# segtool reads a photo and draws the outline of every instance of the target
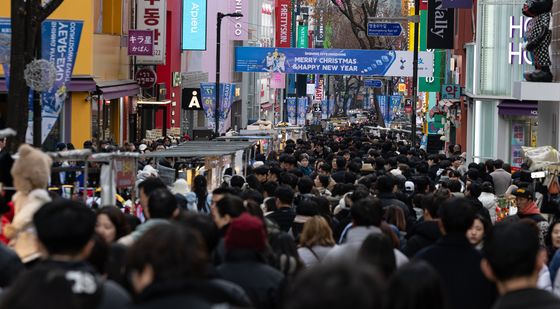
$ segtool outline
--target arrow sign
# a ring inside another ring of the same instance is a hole
[[[400,23],[375,23],[372,22],[368,23],[368,28],[367,35],[370,36],[400,36],[402,32],[402,27]]]
[[[376,79],[372,79],[370,80],[364,80],[364,85],[365,87],[374,88],[382,88],[383,84],[381,80]]]

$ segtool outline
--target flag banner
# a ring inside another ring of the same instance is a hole
[[[272,72],[294,74],[319,74],[342,75],[390,76],[409,77],[413,76],[413,52],[409,51],[377,50],[349,50],[327,49],[291,48],[236,47],[235,68],[236,72]],[[433,69],[433,52],[419,52],[418,71],[418,77],[431,77]]]
[[[297,99],[297,125],[303,126],[305,123],[307,110],[306,105],[307,97],[301,97]]]
[[[296,99],[296,97],[287,97],[286,102],[287,100],[287,111],[288,123],[291,125],[295,125],[297,124],[296,120],[297,116]]]
[[[56,69],[56,77],[52,88],[41,94],[42,120],[41,137],[41,143],[43,143],[55,125],[61,111],[67,98],[67,85],[71,79],[80,41],[81,34],[83,26],[83,21],[67,20],[47,20],[43,22],[41,29],[41,57],[54,65]],[[26,143],[33,143],[33,125],[32,118],[30,118],[26,135]],[[30,103],[32,106],[32,99]]]

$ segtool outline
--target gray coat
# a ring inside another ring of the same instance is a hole
[[[503,196],[511,184],[511,174],[502,169],[498,169],[493,172],[489,175],[492,177],[494,186],[495,194],[498,196]]]

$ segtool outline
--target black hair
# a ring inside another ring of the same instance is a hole
[[[498,159],[494,161],[493,162],[495,169],[499,169],[503,168],[504,162],[503,160],[499,159]]]
[[[468,191],[470,192],[470,196],[474,198],[478,198],[481,194],[483,192],[482,187],[478,182],[472,182],[468,187]]]
[[[158,218],[165,219],[169,219],[173,217],[174,213],[178,209],[177,201],[174,195],[167,189],[157,189],[150,194],[148,202],[148,208],[150,219]]]
[[[278,183],[269,181],[267,181],[262,185],[265,193],[266,192],[269,198],[275,196],[275,192],[278,186]]]
[[[319,168],[320,169],[326,172],[327,173],[331,173],[332,169],[331,165],[328,164],[328,163],[324,163],[320,165]]]
[[[306,194],[311,193],[311,192],[313,188],[314,184],[313,180],[309,177],[306,176],[299,179],[298,185],[297,185],[299,193],[304,194]]]
[[[198,211],[203,211],[201,210],[205,209],[207,196],[208,196],[207,181],[206,177],[202,175],[198,175],[194,178],[192,190],[196,195],[197,199],[197,207]]]
[[[260,175],[264,175],[268,174],[269,170],[267,166],[262,165],[258,167],[254,169],[253,168],[253,173],[256,174]]]
[[[492,183],[488,181],[482,183],[481,190],[482,192],[493,193],[495,192]]]
[[[547,248],[549,255],[550,260],[551,260],[554,254],[558,249],[553,247],[552,238],[552,234],[555,226],[559,224],[560,224],[560,220],[556,218],[556,220],[551,223],[550,223],[547,234],[546,234],[544,239],[546,248]]]
[[[185,212],[178,218],[177,222],[195,230],[199,232],[202,237],[204,241],[206,246],[207,252],[209,255],[214,250],[218,243],[220,237],[218,228],[211,216],[206,215],[199,213]]]
[[[329,186],[330,182],[330,177],[326,175],[319,175],[318,177],[319,181],[324,188],[327,188]]]
[[[250,200],[254,201],[259,204],[262,204],[264,200],[264,198],[262,194],[258,191],[251,189],[247,190],[246,190],[241,193],[241,199],[244,201]]]
[[[397,270],[391,279],[389,285],[389,296],[387,308],[398,309],[441,309],[446,308],[446,303],[443,283],[438,273],[431,265],[424,261],[420,260],[416,260],[403,266]],[[416,278],[413,280],[410,278]]]
[[[532,275],[535,269],[537,255],[540,248],[538,235],[535,232],[534,227],[520,222],[498,223],[493,229],[492,235],[485,240],[483,251],[483,255],[490,265],[493,273],[498,281],[503,281]]]
[[[280,178],[280,183],[283,185],[287,185],[291,187],[291,188],[295,190],[297,186],[297,184],[299,180],[297,176],[291,173],[283,173],[281,177]]]
[[[139,183],[138,188],[139,192],[141,189],[147,197],[149,197],[153,191],[163,188],[167,188],[165,184],[164,184],[162,180],[156,177],[151,177],[147,178],[143,181]]]
[[[377,178],[377,183],[376,187],[380,193],[387,193],[392,192],[395,185],[395,178],[390,175],[384,175]]]
[[[241,176],[237,175],[233,175],[230,180],[230,184],[232,187],[241,188],[242,188],[245,183],[245,179]]]
[[[95,213],[90,210],[86,205],[81,202],[63,199],[59,199],[45,204],[36,212],[33,218],[33,223],[37,232],[37,236],[50,255],[59,254],[76,254],[81,252],[92,238],[94,234],[96,219]]]
[[[243,200],[237,196],[231,195],[226,195],[217,202],[215,207],[218,213],[221,217],[228,215],[232,218],[236,218],[240,216],[246,210],[243,204]]]
[[[127,220],[125,216],[120,209],[114,206],[107,206],[103,207],[97,211],[97,217],[103,214],[107,216],[111,222],[115,227],[116,233],[115,237],[115,241],[122,237],[127,235],[130,233],[131,229]]]
[[[450,191],[454,193],[457,193],[461,191],[461,184],[458,180],[452,179],[447,181],[447,186]]]
[[[253,174],[246,176],[246,181],[249,187],[260,192],[263,191],[263,187],[257,178],[254,174]]]
[[[389,279],[396,269],[396,260],[392,242],[385,234],[371,234],[364,240],[358,253],[358,259],[375,267],[380,270],[385,279]]]
[[[110,247],[108,243],[98,234],[94,234],[93,238],[94,244],[92,250],[87,258],[87,262],[92,265],[99,274],[103,275],[107,275],[107,266],[109,258]]]
[[[282,204],[287,204],[291,205],[293,203],[294,199],[294,194],[295,196],[293,189],[290,187],[285,185],[281,185],[276,189],[275,196],[278,200],[279,199]]]
[[[380,226],[382,219],[383,214],[383,210],[380,202],[378,199],[369,197],[360,200],[353,204],[350,209],[351,215],[354,225],[359,226]]]
[[[292,309],[321,309],[326,308],[339,309],[346,308],[361,309],[382,308],[383,304],[383,286],[378,274],[372,266],[348,263],[327,263],[313,267],[296,278],[292,285],[288,287],[287,292],[283,298],[285,301],[283,308]],[[314,287],[314,293],[309,293],[308,287]]]
[[[347,163],[345,158],[341,156],[338,156],[335,161],[337,166],[337,170],[343,170],[347,167],[346,166]]]
[[[197,279],[203,278],[206,273],[207,259],[207,252],[201,237],[197,232],[182,225],[176,223],[154,226],[140,237],[129,249],[127,253],[127,264],[128,271],[143,271],[148,264],[153,268],[154,274],[154,283],[171,282],[182,279],[189,278]]]
[[[465,235],[466,231],[472,226],[476,213],[470,201],[465,198],[452,198],[442,204],[439,210],[439,216],[441,219],[444,227],[447,234],[460,234]]]
[[[370,196],[370,192],[364,189],[356,189],[352,194],[350,197],[350,200],[354,203],[355,203]]]
[[[219,187],[215,189],[212,192],[213,195],[225,195],[227,194],[236,195],[237,191],[229,187]]]
[[[308,217],[314,216],[319,214],[318,210],[318,206],[316,202],[312,199],[305,199],[301,201],[300,201],[296,208],[296,213],[297,215],[306,216],[310,216]]]

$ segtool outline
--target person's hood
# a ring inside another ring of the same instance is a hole
[[[347,233],[344,243],[347,244],[356,243],[360,243],[364,241],[369,235],[374,234],[378,234],[382,233],[381,229],[377,227],[373,226],[355,226],[357,227],[352,227]]]
[[[432,240],[434,241],[438,239],[442,236],[441,233],[439,225],[437,221],[424,221],[416,226],[412,233],[423,237],[427,239]]]

